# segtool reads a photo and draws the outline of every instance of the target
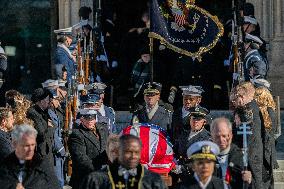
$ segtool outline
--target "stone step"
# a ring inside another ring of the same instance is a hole
[[[284,160],[282,159],[277,158],[277,161],[279,166],[278,170],[284,170]]]
[[[274,185],[274,189],[284,189],[284,182],[275,182]]]
[[[284,170],[281,170],[277,169],[273,171],[274,179],[275,182],[284,182]]]

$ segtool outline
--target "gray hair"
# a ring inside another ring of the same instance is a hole
[[[221,122],[225,122],[227,126],[227,127],[231,132],[232,130],[232,125],[229,119],[228,119],[224,117],[218,117],[220,118],[215,118],[212,122],[210,126],[210,129],[211,133],[216,129],[217,125]]]
[[[11,134],[12,140],[12,141],[17,143],[22,140],[23,135],[34,136],[36,139],[38,132],[30,125],[26,124],[22,124],[20,125],[16,125],[13,130]]]

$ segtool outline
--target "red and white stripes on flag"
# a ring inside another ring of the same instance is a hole
[[[131,134],[137,136],[141,139],[142,143],[141,158],[140,163],[144,165],[148,169],[154,172],[159,173],[168,173],[175,166],[173,154],[172,144],[170,142],[167,138],[165,131],[160,128],[159,126],[147,124],[142,124],[138,126],[129,126],[125,128],[122,132],[124,134]]]
[[[173,16],[174,14],[175,23],[179,26],[181,27],[182,26],[185,24],[186,24],[186,16],[183,14],[174,13]]]

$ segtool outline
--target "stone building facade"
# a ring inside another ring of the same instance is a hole
[[[281,62],[284,60],[284,0],[247,0],[247,2],[253,3],[255,7],[255,15],[260,24],[262,37],[269,43],[269,50],[268,54],[270,65],[270,69],[268,75],[268,79],[271,83],[271,87],[274,95],[276,96],[280,96],[280,103],[282,108],[284,108],[284,63]],[[58,0],[58,4],[59,24],[59,28],[69,27],[79,21],[78,11],[81,6],[86,6],[93,7],[93,0]]]

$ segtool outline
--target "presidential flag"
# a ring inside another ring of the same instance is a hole
[[[179,53],[196,58],[201,59],[201,55],[214,47],[224,32],[223,25],[221,24],[216,16],[212,16],[209,12],[195,5],[194,4],[194,0],[151,0],[150,16],[151,22],[149,37],[159,39],[161,43],[165,45],[169,48]]]

